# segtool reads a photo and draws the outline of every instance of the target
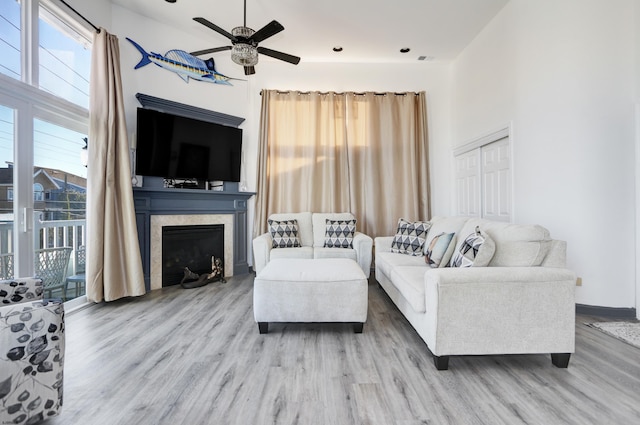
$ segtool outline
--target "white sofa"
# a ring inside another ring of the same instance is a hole
[[[269,261],[276,258],[294,258],[307,259],[330,258],[347,258],[356,261],[368,279],[370,275],[373,241],[371,237],[356,231],[353,240],[353,248],[324,248],[326,220],[351,220],[355,217],[350,213],[320,213],[302,212],[300,213],[281,213],[269,215],[269,220],[281,221],[290,220],[296,220],[298,225],[298,237],[302,246],[293,248],[272,248],[272,236],[268,232],[257,237],[253,241],[254,265],[255,270],[258,275]]]
[[[516,354],[550,353],[553,365],[567,368],[570,356],[574,352],[575,330],[575,311],[574,290],[577,276],[565,267],[566,242],[551,239],[548,230],[538,225],[518,225],[465,217],[433,217],[426,238],[425,247],[429,246],[432,239],[442,233],[455,233],[453,242],[457,251],[467,236],[473,233],[478,225],[482,233],[489,236],[495,244],[495,252],[487,267],[444,267],[432,268],[425,263],[425,257],[391,252],[392,237],[375,237],[375,277],[380,285],[422,338],[433,355],[436,368],[443,371],[448,368],[449,356],[467,355]]]

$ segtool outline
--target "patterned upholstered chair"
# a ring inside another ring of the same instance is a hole
[[[64,333],[64,309],[61,301],[43,301],[43,280],[35,278],[19,278],[10,280],[0,280],[0,424],[10,423],[31,424],[37,423],[58,414],[62,406],[63,382],[63,369],[65,342]]]

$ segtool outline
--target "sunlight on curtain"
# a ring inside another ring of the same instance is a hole
[[[277,212],[352,212],[358,220],[358,230],[373,237],[393,234],[399,217],[410,220],[429,219],[429,193],[428,144],[426,117],[426,94],[422,93],[310,93],[269,91],[263,90],[261,114],[257,198],[254,228],[255,236],[265,232],[267,216]]]

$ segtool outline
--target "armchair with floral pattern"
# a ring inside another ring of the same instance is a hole
[[[18,278],[9,280],[0,280],[0,424],[8,423],[35,424],[58,414],[62,406],[64,349],[65,349],[64,324],[64,308],[61,301],[53,300],[43,301],[43,284],[40,278]]]

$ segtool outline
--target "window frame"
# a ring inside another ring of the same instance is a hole
[[[34,120],[38,119],[85,134],[89,134],[89,110],[70,101],[47,92],[38,87],[39,58],[39,26],[40,8],[53,15],[74,30],[90,44],[93,32],[50,0],[24,0],[20,1],[21,13],[20,43],[21,47],[21,78],[17,79],[0,73],[0,104],[14,110],[14,176],[13,181],[14,225],[14,276],[31,276],[34,271],[33,263],[35,244],[34,240],[33,219],[34,197],[33,188]]]

